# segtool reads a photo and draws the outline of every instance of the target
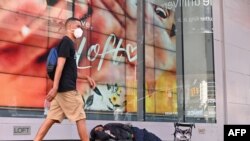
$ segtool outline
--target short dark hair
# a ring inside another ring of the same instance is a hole
[[[67,27],[68,24],[72,21],[78,21],[82,24],[80,19],[73,17],[71,17],[67,19],[65,23],[65,27]]]
[[[94,129],[98,127],[103,127],[103,125],[99,124],[98,126],[97,124],[94,128]]]

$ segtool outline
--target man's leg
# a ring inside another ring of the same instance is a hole
[[[56,121],[51,119],[45,119],[45,121],[44,121],[39,129],[35,138],[34,141],[42,141],[42,140],[47,133],[48,131],[51,127]]]
[[[78,133],[80,137],[81,141],[89,141],[89,137],[86,126],[86,120],[85,119],[81,119],[81,120],[76,121]]]
[[[162,141],[160,138],[153,133],[146,130],[146,129],[142,130],[144,131],[144,135],[145,141]]]

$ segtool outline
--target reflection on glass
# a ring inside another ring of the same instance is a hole
[[[183,9],[183,31],[184,45],[183,49],[184,53],[184,62],[185,96],[185,119],[188,121],[193,121],[212,122],[212,123],[216,122],[215,109],[215,96],[214,79],[213,54],[212,32],[207,32],[212,30],[211,11],[211,5],[207,5],[210,3],[201,3],[200,5],[184,6]]]

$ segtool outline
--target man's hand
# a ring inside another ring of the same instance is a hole
[[[110,137],[115,138],[117,137],[111,133],[110,130],[105,130],[104,132],[110,136]]]
[[[57,93],[57,89],[53,87],[49,92],[47,95],[46,99],[50,102],[53,100]]]
[[[90,85],[93,90],[96,86],[96,82],[95,84],[94,78],[93,80],[92,78],[88,76],[87,79],[90,84]]]

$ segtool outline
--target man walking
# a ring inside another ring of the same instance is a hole
[[[76,122],[78,133],[80,137],[81,141],[89,141],[88,133],[86,127],[86,120],[85,122],[86,116],[83,108],[83,104],[82,96],[77,92],[76,88],[77,70],[75,54],[74,43],[76,39],[81,37],[83,32],[81,28],[82,25],[80,20],[72,17],[66,20],[65,24],[66,34],[62,39],[58,48],[58,56],[57,65],[56,69],[52,88],[47,95],[46,99],[51,102],[50,108],[47,116],[45,120],[42,124],[34,140],[35,141],[41,141],[44,137],[50,128],[54,123],[59,123],[66,117],[71,121]],[[90,84],[93,89],[96,85],[94,80],[87,75],[86,78]]]

